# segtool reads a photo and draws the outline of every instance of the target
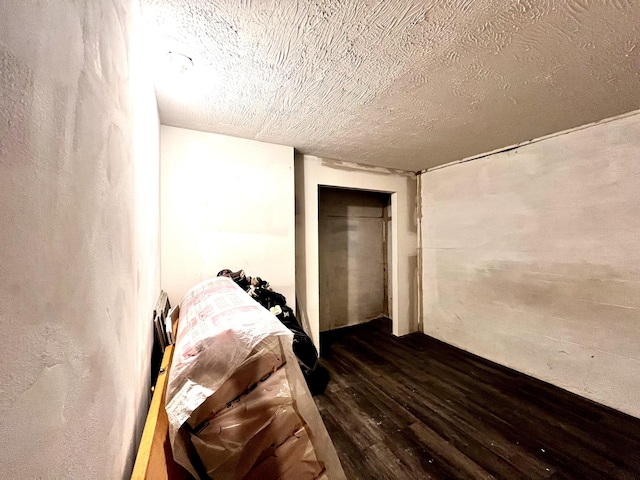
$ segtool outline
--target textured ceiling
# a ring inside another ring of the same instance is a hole
[[[640,0],[428,0],[424,1],[266,0],[143,0],[143,13],[156,60],[155,81],[162,123],[292,146],[301,152],[334,159],[417,171],[640,108]],[[165,66],[168,51],[180,52],[192,58],[194,66],[182,74]]]

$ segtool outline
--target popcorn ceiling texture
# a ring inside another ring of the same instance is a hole
[[[293,146],[300,152],[324,157],[415,171],[482,153],[640,108],[640,0],[455,0],[345,2],[336,0],[309,0],[297,2],[264,1],[143,0],[143,13],[158,54],[176,50],[193,58],[194,68],[179,76],[158,70],[155,79],[162,123]]]

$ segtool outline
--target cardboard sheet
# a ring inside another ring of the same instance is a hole
[[[245,477],[245,480],[263,480],[267,479],[298,480],[315,480],[323,471],[323,464],[318,460],[309,437],[307,429],[303,427],[297,431],[291,436],[269,456],[253,467]]]
[[[218,390],[205,401],[196,409],[188,420],[189,425],[195,429],[204,421],[225,408],[227,404],[246,392],[250,388],[283,365],[285,358],[280,339],[272,336],[261,341],[254,349],[247,360],[241,364],[235,372],[220,386]]]

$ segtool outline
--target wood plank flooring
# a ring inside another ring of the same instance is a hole
[[[319,362],[329,369],[332,378],[325,395],[314,397],[349,479],[495,478],[516,479],[528,478],[585,479],[618,478],[640,478],[640,420],[618,412],[517,372],[490,362],[419,333],[399,338],[390,335],[390,320],[380,319],[369,323],[321,334],[323,357]]]

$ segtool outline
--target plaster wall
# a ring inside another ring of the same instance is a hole
[[[130,473],[149,402],[151,341],[150,314],[159,291],[159,126],[153,86],[148,82],[138,33],[139,13],[136,2],[116,0],[109,2],[31,2],[9,1],[0,2],[0,263],[0,363],[0,478],[126,478]]]
[[[161,216],[162,284],[173,304],[177,304],[190,287],[226,268],[234,270],[244,269],[248,275],[261,277],[269,282],[274,290],[286,296],[288,304],[295,305],[294,194],[293,148],[167,126],[161,126]]]
[[[385,222],[384,213],[390,195],[374,192],[357,190],[321,187],[319,191],[319,259],[320,289],[320,331],[358,324],[385,315],[386,297],[386,262]]]
[[[640,113],[577,130],[558,134],[516,149],[422,174],[422,245],[424,300],[424,333],[640,418],[640,206]]]
[[[390,307],[390,315],[393,320],[393,334],[403,335],[417,330],[417,238],[416,215],[416,178],[413,173],[377,167],[368,167],[354,163],[335,161],[304,155],[297,155],[295,161],[296,201],[296,283],[298,298],[297,308],[300,319],[308,330],[315,344],[319,349],[320,311],[319,267],[318,194],[319,185],[385,192],[391,194],[391,211],[392,225],[390,238],[392,271],[389,289],[393,292]]]

